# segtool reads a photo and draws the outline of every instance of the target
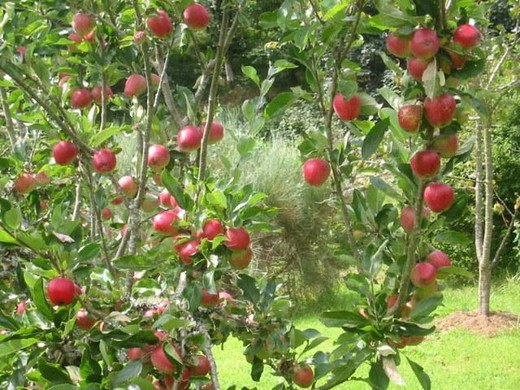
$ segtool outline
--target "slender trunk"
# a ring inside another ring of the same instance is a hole
[[[478,312],[482,315],[489,316],[490,312],[489,308],[490,304],[491,280],[491,266],[489,262],[479,265],[479,284],[478,288],[479,296],[479,307]]]

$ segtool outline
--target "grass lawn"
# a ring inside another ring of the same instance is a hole
[[[520,388],[520,329],[513,330],[502,332],[493,337],[486,336],[459,329],[436,333],[418,347],[408,347],[403,350],[404,354],[424,367],[432,382],[432,390],[516,390]],[[234,385],[260,389],[270,389],[278,383],[278,379],[265,371],[260,384],[252,381],[250,377],[250,366],[242,355],[243,348],[238,340],[230,339],[222,350],[214,350],[220,374],[221,386],[225,389]],[[444,306],[438,310],[439,316],[445,316],[455,311],[471,311],[477,308],[477,287],[448,288],[444,293]],[[492,310],[520,313],[520,281],[510,280],[494,288],[491,300]],[[310,327],[318,329],[326,336],[335,338],[341,331],[324,327],[315,317],[300,317],[295,321],[300,330]],[[417,389],[421,388],[404,357],[400,370],[407,384],[406,389]],[[360,382],[349,382],[338,388],[351,389],[370,389],[367,385]],[[333,344],[327,343],[321,345],[321,350],[328,350]],[[367,373],[367,368],[363,367],[356,376],[362,376]],[[402,389],[402,387],[392,384],[391,389]]]

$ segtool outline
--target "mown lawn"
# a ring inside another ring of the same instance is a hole
[[[520,388],[520,328],[513,330],[502,332],[493,337],[486,336],[459,329],[436,333],[419,346],[406,348],[402,351],[413,360],[422,365],[430,376],[433,390],[516,390]],[[244,386],[261,390],[271,388],[278,383],[278,379],[265,371],[260,384],[252,381],[250,377],[250,366],[242,355],[243,348],[238,340],[230,339],[223,350],[214,351],[219,369],[222,389],[236,384],[239,389]],[[444,307],[438,310],[439,316],[445,316],[455,311],[468,311],[475,310],[477,306],[477,287],[463,287],[461,288],[450,288],[445,291]],[[520,313],[520,281],[511,279],[494,288],[491,303],[493,310]],[[300,329],[311,327],[319,330],[325,335],[332,338],[336,337],[341,331],[324,327],[315,317],[300,317],[295,322]],[[417,389],[421,388],[404,359],[400,371],[407,384],[406,389]],[[370,389],[367,385],[360,382],[350,382],[340,388],[345,389]],[[326,343],[321,345],[323,350],[330,349],[333,343]],[[368,371],[364,366],[356,376],[361,376]],[[403,387],[392,385],[390,389],[402,389]]]

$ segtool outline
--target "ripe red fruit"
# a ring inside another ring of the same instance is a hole
[[[453,189],[449,185],[441,183],[430,183],[425,189],[424,194],[424,198],[425,202],[430,209],[435,212],[442,212],[450,208],[454,201],[454,193]]]
[[[427,97],[424,102],[425,114],[426,118],[431,125],[435,127],[443,127],[449,125],[452,121],[455,114],[456,108],[456,102],[452,95],[448,93],[443,94],[439,95],[432,99]]]
[[[216,219],[209,219],[204,223],[202,231],[202,237],[206,238],[211,241],[212,240],[218,235],[222,235],[225,234],[225,228],[221,221]]]
[[[152,34],[160,38],[163,38],[169,35],[173,31],[173,26],[169,16],[164,10],[158,9],[156,16],[152,16],[147,19],[147,25],[150,30]]]
[[[179,130],[177,137],[177,142],[179,149],[184,152],[189,152],[194,151],[200,148],[203,135],[202,131],[197,128],[193,126],[186,126]]]
[[[78,152],[78,147],[73,143],[69,141],[60,141],[54,145],[52,153],[54,158],[55,162],[60,165],[64,165],[68,164],[74,160],[77,156]]]
[[[111,200],[111,204],[114,205],[119,205],[123,203],[124,201],[124,199],[122,197],[118,196],[116,197],[115,197]]]
[[[151,76],[151,84],[156,87],[160,85],[161,80],[160,76],[154,73],[152,73]]]
[[[438,151],[428,150],[422,150],[414,154],[410,161],[411,167],[413,173],[420,178],[425,179],[434,177],[438,172],[440,168],[440,157]]]
[[[142,358],[145,354],[146,353],[144,349],[143,348],[135,347],[134,348],[130,348],[127,352],[129,360],[137,360]]]
[[[458,138],[456,134],[452,134],[450,135],[445,135],[437,136],[433,138],[433,149],[439,152],[442,158],[449,158],[453,157],[456,153],[458,149]]]
[[[450,57],[452,65],[452,69],[461,69],[464,67],[465,63],[467,60],[467,56],[461,55],[451,50],[446,50],[448,54]]]
[[[207,308],[213,307],[217,305],[219,300],[219,294],[217,293],[213,294],[209,292],[205,289],[202,289],[202,295],[201,306]]]
[[[398,112],[398,117],[399,125],[405,130],[411,132],[415,132],[419,129],[422,119],[423,114],[422,111],[422,106],[414,104],[408,104],[401,106]]]
[[[209,145],[210,144],[214,144],[219,141],[223,139],[224,135],[224,129],[223,125],[218,122],[213,121],[210,128],[210,132],[208,140]],[[199,127],[200,132],[203,134],[206,124],[206,122],[203,122]]]
[[[31,192],[37,185],[36,179],[34,178],[33,174],[27,172],[23,172],[15,181],[14,188],[16,192],[21,194]]]
[[[407,36],[402,36],[392,33],[387,36],[386,42],[386,47],[389,52],[395,56],[400,58],[404,58],[409,57],[411,53],[410,46],[410,38]]]
[[[70,279],[62,277],[58,277],[50,280],[47,286],[47,294],[50,301],[53,305],[67,305],[73,302],[76,295],[75,290],[75,285]]]
[[[410,46],[413,55],[418,58],[427,59],[433,57],[438,52],[440,45],[439,39],[436,32],[433,30],[425,28],[418,28],[412,35]]]
[[[207,10],[203,5],[194,3],[190,5],[185,9],[183,13],[184,23],[191,29],[197,30],[198,29],[202,29],[206,28],[209,24],[211,18]]]
[[[70,100],[71,104],[71,108],[72,107],[76,109],[80,109],[84,108],[88,106],[92,103],[92,96],[89,90],[85,88],[79,88],[72,91],[72,92]]]
[[[107,220],[111,218],[112,214],[112,213],[111,209],[107,207],[102,209],[101,214],[102,219]]]
[[[480,31],[475,27],[468,24],[464,24],[457,27],[453,34],[453,41],[461,46],[466,49],[470,49],[474,47],[479,43],[480,39]]]
[[[436,275],[436,270],[435,266],[427,262],[420,262],[422,263],[417,263],[414,267],[411,272],[410,278],[412,283],[417,287],[424,287],[434,282]]]
[[[413,230],[414,226],[414,219],[415,209],[410,206],[406,206],[402,209],[401,213],[400,220],[401,225],[405,231],[409,233]],[[428,218],[429,216],[429,209],[423,207],[422,218]]]
[[[186,265],[189,265],[193,263],[192,257],[196,255],[199,251],[200,239],[195,239],[193,240],[187,241],[180,244],[175,245],[176,250],[182,263]]]
[[[21,300],[17,305],[16,312],[16,314],[22,315],[23,314],[26,312],[26,302],[25,300]]]
[[[242,250],[248,248],[250,241],[250,237],[246,229],[242,227],[236,228],[229,228],[226,234],[226,241],[223,242],[225,246],[232,250]]]
[[[439,250],[435,250],[426,256],[426,261],[431,264],[435,266],[435,268],[437,268],[451,266],[452,263],[449,257],[443,252]]]
[[[177,221],[178,217],[176,213],[172,210],[168,210],[158,214],[154,216],[153,221],[153,229],[158,232],[168,235],[174,235],[177,233],[177,229],[172,224]]]
[[[124,90],[124,94],[129,97],[139,96],[141,94],[147,89],[147,85],[145,77],[139,74],[132,74],[126,79]]]
[[[300,364],[294,368],[292,375],[292,379],[295,384],[300,387],[305,388],[311,387],[314,381],[314,374],[312,369],[309,365],[305,364]]]
[[[89,33],[93,29],[94,25],[93,21],[88,14],[79,12],[75,14],[72,21],[72,27],[75,32],[81,37],[83,37]]]
[[[422,81],[422,79],[424,72],[427,68],[429,64],[431,61],[429,60],[413,57],[407,60],[407,68],[410,75],[416,80],[420,82]]]
[[[154,171],[158,171],[162,170],[166,166],[167,166],[170,160],[170,154],[168,149],[162,145],[156,144],[149,147],[148,156],[147,162],[149,167]]]
[[[111,150],[107,149],[102,149],[94,153],[93,158],[93,165],[96,172],[101,173],[107,173],[113,171],[115,168],[117,163],[115,154]]]
[[[388,295],[386,302],[387,300],[387,306],[389,309],[391,308],[397,303],[399,296],[398,294],[393,294],[389,296]]]
[[[165,207],[169,207],[171,206],[170,202],[170,198],[172,197],[168,190],[169,189],[164,188],[159,194],[159,201],[160,205]]]
[[[151,362],[154,367],[159,371],[167,374],[171,374],[176,372],[176,367],[169,359],[163,349],[162,344],[153,350],[151,354]]]
[[[191,376],[198,377],[206,376],[209,373],[210,369],[210,363],[208,358],[204,355],[197,355],[192,358],[195,360],[195,364],[190,367],[191,372]]]
[[[91,95],[93,99],[96,103],[101,104],[102,102],[102,86],[98,85],[98,86],[93,87],[91,91]],[[107,101],[113,96],[113,92],[111,88],[109,86],[105,86],[105,96]]]
[[[353,95],[351,98],[347,99],[340,93],[337,93],[333,100],[333,107],[335,112],[340,119],[344,121],[349,121],[355,119],[359,116],[361,108],[361,98],[357,95]]]
[[[330,174],[331,169],[329,163],[324,159],[316,158],[306,160],[303,166],[303,175],[305,180],[309,185],[314,186],[319,186],[323,184],[328,178]]]
[[[246,248],[247,249],[237,251],[233,251],[229,260],[231,266],[236,269],[243,269],[247,267],[248,267],[251,262],[253,256],[253,252],[251,248],[250,247]]]
[[[76,324],[80,329],[85,330],[90,330],[96,321],[90,317],[89,314],[85,308],[80,308],[76,316]]]
[[[121,190],[124,194],[130,198],[132,198],[136,196],[138,190],[138,186],[133,177],[131,176],[122,176],[118,181]]]

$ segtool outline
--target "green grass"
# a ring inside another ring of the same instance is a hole
[[[520,382],[520,329],[503,332],[493,337],[489,337],[458,329],[440,333],[438,331],[419,346],[405,348],[402,352],[411,359],[423,366],[431,378],[432,389],[439,390],[467,389],[490,390],[518,390]],[[250,377],[250,366],[242,355],[243,348],[238,340],[230,339],[221,350],[214,350],[219,369],[221,384],[224,389],[234,385],[262,390],[270,389],[278,383],[278,379],[265,370],[260,383],[253,382]],[[449,288],[444,291],[444,306],[437,311],[441,317],[456,311],[474,311],[477,307],[477,288],[470,286],[458,288]],[[520,314],[520,283],[514,280],[510,280],[493,288],[491,303],[492,310]],[[294,321],[299,329],[315,328],[332,339],[341,333],[336,329],[326,328],[315,317],[303,316]],[[406,389],[421,389],[420,385],[403,357],[399,370],[407,384]],[[366,384],[359,382],[349,382],[337,389],[370,389]],[[363,366],[355,375],[361,377],[367,374],[368,368]],[[320,350],[332,350],[332,341],[321,345]],[[402,389],[403,387],[392,385],[390,389]]]

